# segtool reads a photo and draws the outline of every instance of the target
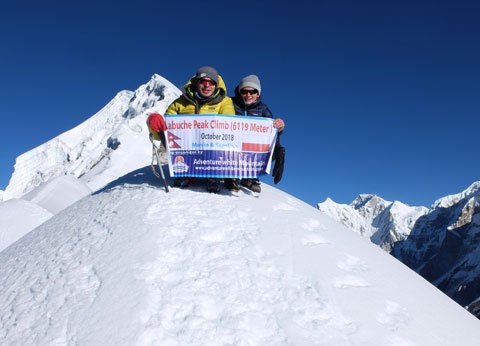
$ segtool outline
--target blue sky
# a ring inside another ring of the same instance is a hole
[[[30,0],[1,5],[0,18],[1,58],[0,69],[0,110],[2,122],[0,129],[0,190],[5,188],[12,173],[16,157],[79,124],[97,112],[121,90],[134,90],[156,73],[181,87],[200,65],[213,65],[226,81],[230,94],[241,78],[253,72],[261,78],[263,100],[276,116],[285,119],[286,127],[281,143],[288,149],[284,179],[276,186],[313,205],[329,197],[339,203],[349,203],[360,193],[374,193],[388,200],[398,200],[408,204],[429,206],[438,198],[461,191],[480,178],[480,163],[477,152],[480,111],[480,23],[480,1],[350,1],[234,2],[227,8],[223,1],[166,3],[159,1],[124,1],[38,2]]]

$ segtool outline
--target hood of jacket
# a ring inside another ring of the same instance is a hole
[[[214,103],[212,104],[219,103],[223,99],[224,99],[227,94],[227,89],[222,77],[218,74],[218,84],[214,94],[210,97],[202,101],[202,103]],[[194,94],[196,90],[194,86],[196,83],[196,78],[194,75],[185,85],[180,88],[184,97],[190,101],[196,103],[201,100],[196,98]]]

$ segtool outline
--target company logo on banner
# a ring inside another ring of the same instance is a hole
[[[273,119],[227,115],[165,115],[167,130],[167,151],[169,159],[170,176],[180,177],[185,176],[192,177],[241,178],[254,178],[270,172],[271,160],[277,133],[277,129],[273,127]]]

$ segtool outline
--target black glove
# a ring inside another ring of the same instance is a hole
[[[275,184],[279,183],[282,178],[283,173],[284,169],[285,155],[285,147],[278,145],[277,145],[274,152],[275,165],[274,166],[272,175],[274,178],[274,182]]]

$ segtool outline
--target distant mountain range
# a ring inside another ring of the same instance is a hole
[[[350,205],[338,204],[330,199],[318,204],[317,208],[379,246],[418,273],[461,305],[480,318],[480,182],[476,182],[460,193],[440,198],[428,209],[424,207],[412,207],[397,201],[393,202],[386,201],[375,195],[360,195]]]

